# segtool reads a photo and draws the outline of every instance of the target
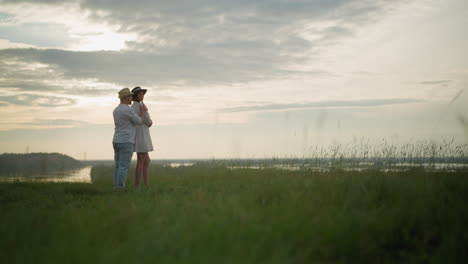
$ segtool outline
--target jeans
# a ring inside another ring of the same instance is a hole
[[[129,167],[130,167],[131,160],[133,153],[133,143],[117,143],[113,142],[114,154],[114,158],[115,164],[113,173],[114,187],[117,188],[125,188],[125,184]]]

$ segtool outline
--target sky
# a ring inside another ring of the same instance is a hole
[[[78,159],[112,159],[113,110],[119,103],[117,93],[121,88],[140,86],[148,90],[144,101],[155,124],[150,129],[155,149],[150,155],[154,159],[298,157],[308,156],[314,147],[348,143],[358,140],[377,142],[383,139],[399,144],[424,140],[452,139],[461,144],[468,143],[468,33],[468,2],[464,0],[261,0],[257,1],[197,0],[94,1],[88,0],[56,1],[0,0],[0,153],[57,152],[66,154]]]

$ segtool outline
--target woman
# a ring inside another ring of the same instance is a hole
[[[136,135],[135,139],[134,152],[137,152],[137,162],[135,174],[135,187],[139,187],[141,176],[143,176],[144,184],[148,186],[148,171],[150,160],[148,153],[149,152],[153,151],[153,147],[149,129],[152,125],[152,121],[147,110],[146,105],[143,104],[144,95],[146,94],[147,90],[140,87],[136,87],[132,89],[133,97],[133,103],[131,107],[138,116],[143,109],[144,113],[143,124],[136,126]]]

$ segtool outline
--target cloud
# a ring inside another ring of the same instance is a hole
[[[0,58],[5,60],[14,59],[32,63],[37,62],[54,66],[63,71],[63,78],[95,78],[100,81],[123,84],[134,83],[146,84],[165,83],[180,81],[187,81],[193,84],[206,83],[238,82],[262,79],[272,75],[280,75],[283,71],[274,67],[273,62],[278,58],[271,58],[269,63],[253,60],[245,60],[232,64],[223,59],[207,59],[199,54],[179,53],[161,55],[152,53],[128,51],[124,52],[105,51],[89,52],[78,52],[58,50],[23,49],[6,49],[0,51]]]
[[[39,63],[33,59],[20,59],[16,56],[5,56],[2,54],[0,62],[0,87],[8,90],[12,93],[37,92],[44,93],[48,93],[52,92],[56,94],[79,95],[92,93],[98,96],[113,93],[120,86],[112,83],[103,83],[94,78],[77,78],[65,76],[64,69],[52,64]],[[6,50],[0,50],[1,53]]]
[[[63,47],[71,44],[77,41],[76,38],[69,37],[68,31],[64,25],[53,23],[28,23],[24,24],[3,26],[0,25],[0,36],[8,36],[8,40],[17,43],[22,43],[39,46],[54,47]]]
[[[32,45],[21,43],[12,42],[12,41],[4,39],[0,39],[0,49],[15,48],[28,48],[35,47]]]
[[[74,99],[69,98],[65,97],[51,96],[38,95],[28,94],[16,94],[18,95],[6,96],[0,96],[0,102],[12,104],[17,105],[36,106],[49,107],[54,107],[67,106],[72,105],[76,103]]]
[[[37,0],[39,1],[31,0],[0,0],[0,3],[10,4],[27,3],[32,3],[51,4],[55,4],[67,2],[77,2],[74,0]]]
[[[399,104],[404,104],[424,102],[422,101],[424,100],[412,99],[392,98],[394,99],[379,99],[365,100],[343,101],[324,101],[304,103],[280,104],[255,105],[251,106],[245,106],[228,108],[224,108],[217,110],[220,112],[232,113],[233,112],[264,111],[287,110],[292,109],[315,108],[343,107],[370,107],[390,105]]]
[[[56,94],[71,95],[75,95],[92,94],[96,96],[107,95],[115,93],[116,89],[121,87],[110,84],[105,84],[96,82],[91,85],[87,86],[84,84],[80,84],[80,81],[73,80],[65,81],[58,79],[56,85],[53,80],[9,80],[0,80],[0,88],[9,88],[11,91],[20,93],[25,92],[52,92]],[[89,81],[93,83],[93,80]]]
[[[423,81],[418,84],[427,85],[436,85],[440,84],[442,85],[446,85],[452,82],[452,80],[438,80],[434,81]]]
[[[61,90],[64,88],[54,85],[49,85],[44,82],[45,81],[38,80],[34,81],[28,80],[4,80],[0,81],[0,88],[13,88],[13,90],[28,91],[56,91]]]
[[[82,121],[66,119],[41,119],[35,118],[32,122],[28,122],[22,123],[19,125],[32,126],[37,126],[44,127],[42,126],[53,127],[71,127],[84,125],[89,123]]]
[[[323,49],[330,49],[339,41],[352,35],[355,30],[377,19],[382,12],[387,12],[389,4],[385,1],[332,0],[328,1],[236,1],[211,0],[201,1],[141,1],[137,3],[121,0],[111,1],[73,1],[85,12],[90,14],[88,18],[96,23],[108,24],[119,27],[120,33],[131,33],[138,36],[136,40],[127,41],[127,49],[119,52],[104,51],[84,52],[68,51],[56,49],[8,49],[0,51],[0,59],[15,59],[28,62],[38,62],[59,68],[65,74],[60,78],[94,78],[100,81],[124,85],[128,83],[139,83],[143,85],[168,84],[181,81],[188,86],[234,83],[262,80],[281,79],[292,75],[308,75],[308,72],[292,71],[290,65],[301,64],[313,54],[317,57]],[[10,4],[21,3],[57,5],[60,1],[2,1]],[[312,72],[327,72],[323,69],[313,69]],[[63,44],[70,40],[63,39]],[[310,35],[318,36],[311,39]]]

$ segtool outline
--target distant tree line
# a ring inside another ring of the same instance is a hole
[[[0,154],[0,175],[23,174],[37,173],[40,174],[75,169],[83,167],[83,164],[79,161],[65,155],[57,153],[33,153],[29,154]]]

